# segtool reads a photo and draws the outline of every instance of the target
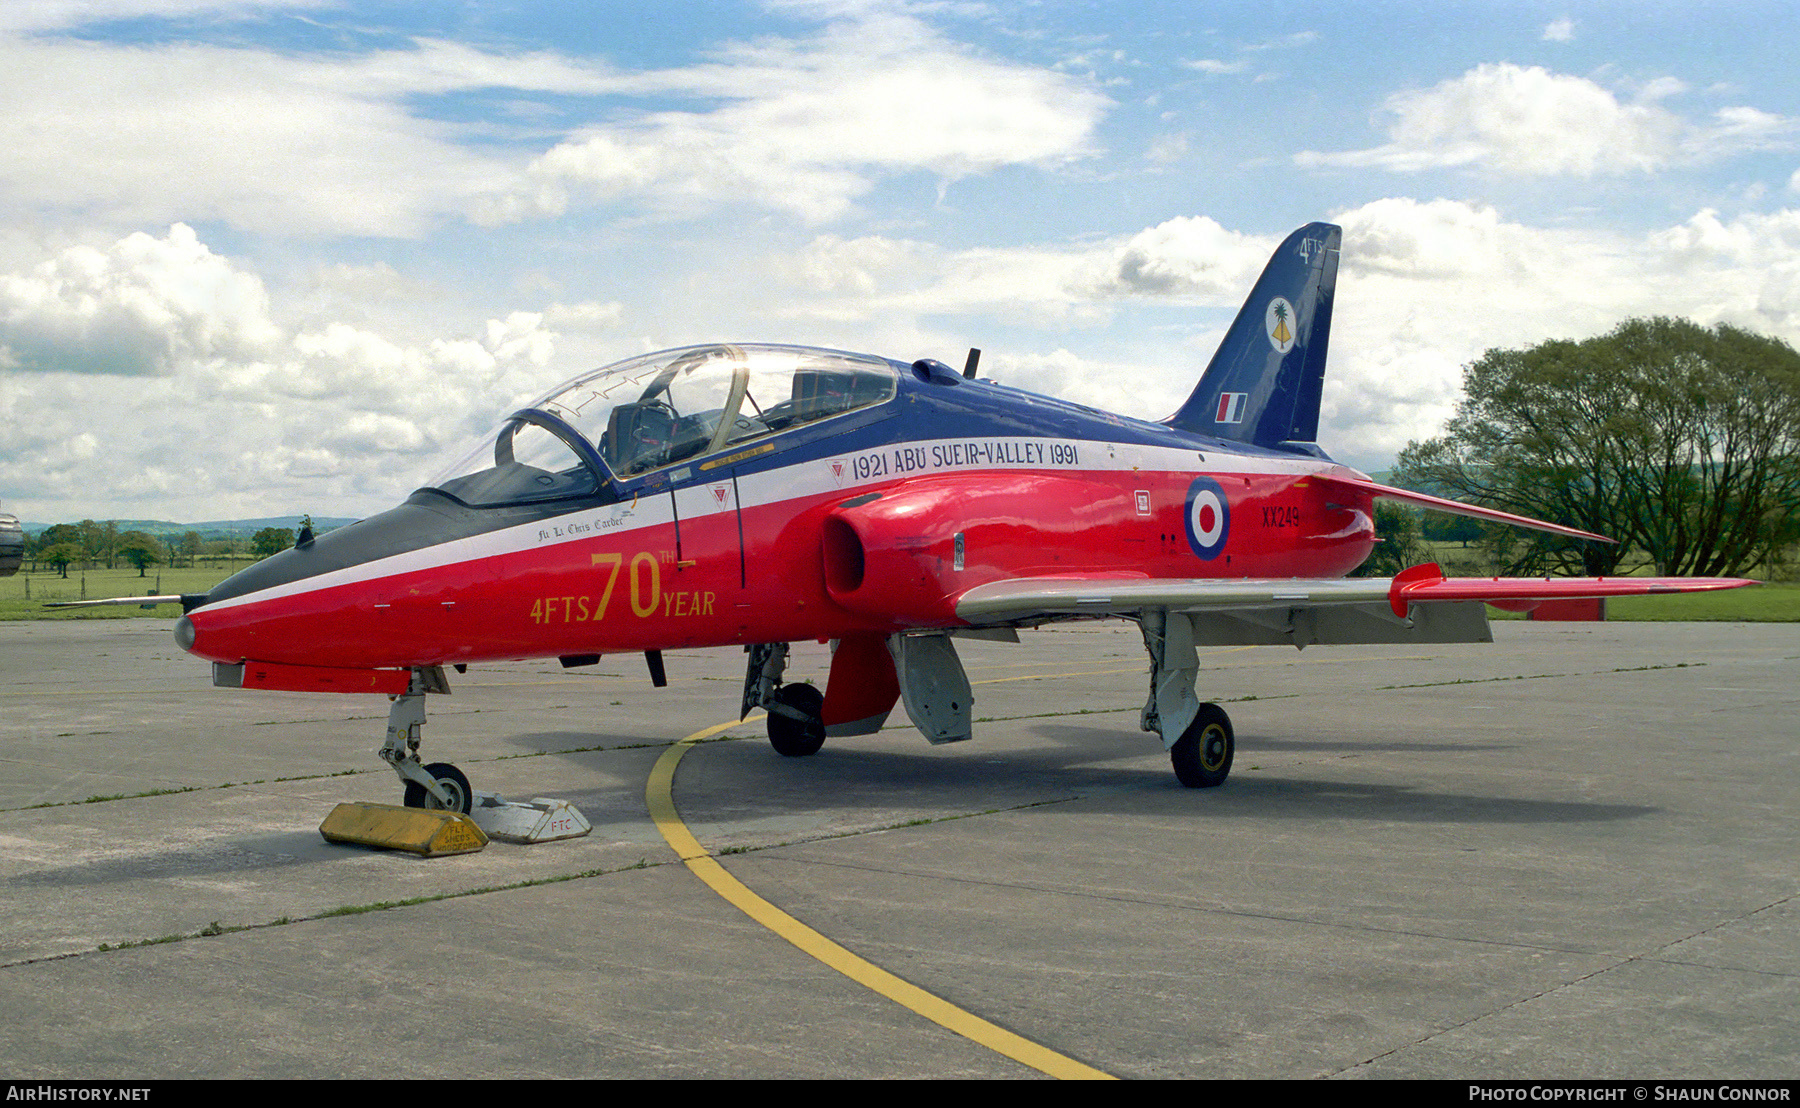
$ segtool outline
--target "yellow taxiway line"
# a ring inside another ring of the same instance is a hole
[[[657,828],[686,866],[713,890],[752,919],[832,969],[960,1035],[1047,1075],[1068,1079],[1113,1079],[1109,1074],[1062,1055],[966,1011],[865,960],[769,903],[727,872],[696,839],[678,815],[671,793],[675,770],[685,753],[703,739],[738,725],[732,721],[702,730],[675,743],[659,757],[646,783],[646,803]]]

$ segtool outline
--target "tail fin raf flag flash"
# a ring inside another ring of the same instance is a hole
[[[446,671],[506,658],[556,657],[571,667],[641,651],[659,685],[664,649],[743,645],[749,654],[739,711],[766,710],[769,741],[782,756],[809,756],[829,738],[874,733],[897,704],[932,744],[970,739],[973,697],[955,646],[958,635],[1016,639],[1015,629],[1074,619],[1119,618],[1139,623],[1150,664],[1141,727],[1160,736],[1182,784],[1217,787],[1231,772],[1235,742],[1227,713],[1196,695],[1197,645],[1491,642],[1484,602],[1524,606],[1543,599],[1720,589],[1751,583],[1724,579],[1454,579],[1425,564],[1388,579],[1346,579],[1374,547],[1373,504],[1379,497],[1591,541],[1611,541],[1580,530],[1380,485],[1331,459],[1316,441],[1342,233],[1320,222],[1296,230],[1277,249],[1190,397],[1162,423],[1120,417],[978,379],[943,363],[789,346],[720,343],[644,355],[578,375],[501,420],[496,430],[396,508],[284,550],[182,603],[175,636],[183,649],[212,662],[217,686],[388,695],[393,701],[382,756],[401,778],[408,804],[468,809],[468,779],[449,763],[422,764],[418,750],[427,694],[449,691]],[[789,642],[813,638],[835,644],[825,690],[784,680]]]

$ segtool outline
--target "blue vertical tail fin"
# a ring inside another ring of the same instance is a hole
[[[1182,430],[1268,447],[1315,443],[1341,239],[1341,227],[1314,222],[1292,233],[1275,251],[1191,396],[1165,423]]]

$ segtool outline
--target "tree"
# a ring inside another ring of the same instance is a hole
[[[1800,496],[1800,354],[1782,341],[1722,324],[1708,330],[1690,321],[1659,318],[1629,320],[1607,335],[1579,342],[1554,340],[1521,350],[1491,350],[1464,370],[1465,395],[1443,437],[1409,445],[1399,458],[1395,480],[1507,510],[1620,538],[1617,546],[1533,534],[1512,546],[1504,572],[1536,572],[1554,569],[1609,575],[1649,562],[1662,575],[1732,575],[1770,558],[1794,539]]]
[[[1480,541],[1485,534],[1481,521],[1464,516],[1457,516],[1439,512],[1427,512],[1421,520],[1421,532],[1424,539],[1434,542],[1459,542],[1465,550],[1470,543]]]
[[[68,562],[79,561],[82,555],[82,534],[78,525],[66,524],[56,524],[47,527],[36,537],[34,547],[36,559],[48,562],[47,552],[58,546],[69,546],[71,557],[57,567],[65,578]]]
[[[142,531],[128,531],[119,536],[116,548],[117,556],[125,559],[139,570],[140,577],[144,577],[148,566],[162,561],[162,547],[156,538]]]
[[[291,546],[294,540],[294,530],[286,528],[267,527],[258,531],[253,538],[253,551],[258,558],[266,558]]]
[[[66,579],[68,575],[68,565],[81,557],[81,550],[75,543],[65,541],[43,546],[38,553],[39,560],[50,565],[58,570],[61,577]]]
[[[1421,524],[1419,512],[1407,506],[1385,501],[1376,501],[1373,520],[1378,541],[1367,560],[1355,572],[1355,576],[1391,577],[1405,569],[1428,560],[1427,552],[1421,541]]]

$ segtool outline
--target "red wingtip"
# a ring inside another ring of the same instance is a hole
[[[1436,563],[1422,563],[1404,570],[1392,579],[1389,592],[1390,607],[1398,618],[1405,619],[1408,613],[1408,603],[1404,595],[1408,587],[1423,582],[1436,582],[1444,579],[1440,566]]]

